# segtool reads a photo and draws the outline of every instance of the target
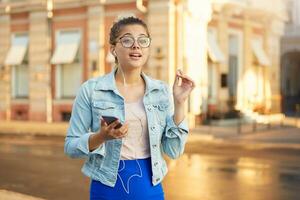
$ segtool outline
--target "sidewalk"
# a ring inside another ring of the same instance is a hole
[[[300,133],[299,122],[297,127],[295,124],[295,119],[289,119],[284,120],[284,123],[270,124],[259,123],[255,124],[243,124],[239,127],[238,125],[224,126],[199,126],[191,130],[191,134],[189,138],[188,142],[193,143],[197,142],[202,143],[204,142],[208,144],[219,145],[232,145],[242,147],[249,149],[283,149],[300,150]]]
[[[0,134],[4,134],[25,135],[32,135],[53,136],[65,136],[68,127],[68,123],[62,123],[64,122],[56,123],[36,122],[16,121],[0,121]]]
[[[45,200],[45,199],[33,197],[28,195],[26,195],[19,193],[14,192],[6,190],[0,189],[0,199],[3,200]]]
[[[188,140],[189,143],[201,142],[201,143],[226,144],[236,144],[254,147],[253,146],[257,147],[288,148],[295,148],[300,149],[300,121],[293,118],[285,118],[284,122],[270,125],[261,123],[257,123],[255,126],[255,133],[254,131],[253,124],[243,124],[240,129],[240,132],[237,125],[225,126],[199,126],[191,130]],[[55,123],[37,122],[15,121],[0,121],[0,134],[5,135],[27,135],[50,136],[58,136],[65,137],[68,126],[68,123]]]

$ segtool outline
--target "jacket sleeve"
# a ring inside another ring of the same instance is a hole
[[[65,139],[64,150],[65,154],[73,158],[83,158],[87,157],[91,154],[99,154],[104,156],[105,151],[105,144],[100,145],[99,147],[91,152],[89,150],[89,146],[88,141],[90,136],[96,133],[90,132],[92,122],[92,118],[91,95],[91,84],[87,81],[81,86],[73,104],[70,122]]]
[[[165,90],[169,97],[169,104],[167,112],[166,126],[163,133],[162,138],[162,146],[164,153],[168,155],[170,158],[175,159],[179,157],[179,156],[183,154],[185,145],[187,140],[188,132],[189,132],[188,125],[186,119],[185,119],[177,125],[175,123],[173,117],[174,113],[173,104],[173,100],[172,96],[169,91],[168,86],[167,87],[166,85]]]

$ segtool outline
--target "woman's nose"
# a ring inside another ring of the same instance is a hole
[[[134,42],[132,48],[137,49],[135,48],[139,49],[140,47],[137,41],[138,40],[134,40]]]

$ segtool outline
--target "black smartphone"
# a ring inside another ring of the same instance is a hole
[[[118,120],[118,118],[111,116],[102,116],[102,117],[104,120],[108,125],[112,123],[117,120]],[[120,128],[122,125],[120,122],[115,128],[116,129]]]

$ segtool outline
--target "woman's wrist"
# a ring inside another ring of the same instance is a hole
[[[92,151],[96,149],[97,148],[106,141],[104,134],[103,134],[99,131],[98,133],[92,134],[89,138],[89,151]]]
[[[184,103],[181,103],[174,101],[174,114],[173,118],[175,123],[177,126],[183,121],[185,116],[184,109]]]

